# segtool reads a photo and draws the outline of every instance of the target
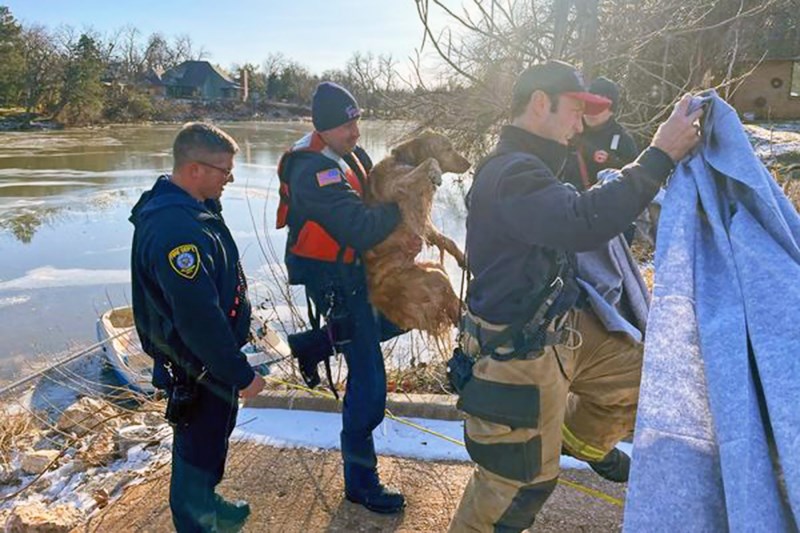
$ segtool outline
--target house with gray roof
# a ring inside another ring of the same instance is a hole
[[[232,79],[228,74],[206,61],[186,61],[164,72],[160,77],[160,81],[166,89],[166,95],[173,98],[207,100],[233,100],[241,97],[241,86]]]

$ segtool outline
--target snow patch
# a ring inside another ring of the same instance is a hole
[[[341,414],[293,410],[249,408],[239,410],[238,425],[231,438],[279,447],[338,450],[340,445],[339,435],[342,427]],[[394,420],[387,418],[373,433],[377,454],[433,461],[447,460],[469,462],[470,459],[464,446]],[[463,422],[410,418],[409,421],[459,442],[463,442]],[[561,467],[573,469],[588,468],[586,463],[570,457],[561,456]],[[633,445],[626,443],[621,443],[616,447],[630,455]]]

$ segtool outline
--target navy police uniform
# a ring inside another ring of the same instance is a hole
[[[197,385],[186,424],[177,424],[174,430],[173,455],[170,501],[174,524],[178,532],[210,531],[215,528],[215,487],[222,479],[230,435],[235,424],[238,406],[238,392],[252,382],[254,373],[240,349],[248,339],[251,313],[246,284],[235,243],[221,216],[219,201],[198,202],[166,176],[161,176],[150,191],[144,193],[134,208],[130,219],[135,227],[132,249],[132,297],[136,328],[144,350],[155,359],[153,382],[156,387],[170,391],[178,385]]]
[[[341,437],[346,492],[348,497],[375,510],[365,499],[382,489],[377,476],[377,461],[371,432],[383,421],[386,398],[386,379],[380,342],[401,332],[375,312],[368,299],[365,271],[360,255],[386,238],[401,220],[397,204],[366,205],[362,198],[368,173],[373,165],[365,151],[359,147],[343,158],[326,146],[316,130],[302,138],[282,157],[278,167],[281,184],[281,201],[278,211],[278,228],[289,226],[285,258],[290,283],[304,285],[308,296],[321,314],[327,314],[332,298],[346,310],[352,340],[341,347],[348,369]],[[383,509],[386,513],[397,509]]]
[[[556,485],[562,442],[572,454],[584,460],[600,460],[633,428],[641,363],[640,353],[618,353],[607,341],[608,335],[594,316],[582,309],[580,290],[575,279],[574,253],[598,247],[625,229],[654,196],[674,166],[667,154],[651,146],[621,172],[619,179],[581,194],[556,178],[568,154],[567,147],[514,126],[504,126],[494,152],[480,165],[469,194],[466,247],[473,276],[468,292],[463,349],[474,359],[473,376],[460,393],[459,406],[466,414],[464,443],[477,466],[450,526],[450,532],[521,531],[531,526],[536,514]],[[513,325],[530,319],[531,302],[556,285],[561,290],[547,313],[548,334],[534,345],[511,339],[485,353],[482,347]],[[576,338],[575,330],[582,332],[582,345]],[[568,338],[558,332],[573,331]]]

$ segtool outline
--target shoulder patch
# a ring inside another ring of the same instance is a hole
[[[338,169],[330,169],[328,170],[321,171],[316,174],[317,183],[321,187],[326,186],[335,183],[340,183],[342,180],[342,172]]]
[[[196,275],[200,266],[200,261],[198,249],[195,244],[184,244],[174,248],[169,252],[168,257],[170,265],[177,274],[187,279],[193,279]]]

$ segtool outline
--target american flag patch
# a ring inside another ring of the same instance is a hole
[[[338,169],[331,169],[318,172],[316,175],[317,182],[320,187],[326,186],[332,184],[341,182],[342,178],[341,171]]]

